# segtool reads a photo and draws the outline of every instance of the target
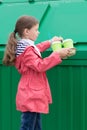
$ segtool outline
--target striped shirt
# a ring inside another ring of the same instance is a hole
[[[19,41],[18,41],[16,49],[16,56],[18,56],[24,52],[27,46],[33,46],[36,50],[41,57],[41,55],[39,49],[34,45],[34,41],[27,39],[23,39]]]

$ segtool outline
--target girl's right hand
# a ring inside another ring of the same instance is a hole
[[[56,52],[60,53],[59,54],[61,58],[62,59],[66,58],[69,54],[70,52],[70,48],[62,48]]]
[[[54,36],[51,40],[52,43],[56,41],[63,41],[63,37]]]

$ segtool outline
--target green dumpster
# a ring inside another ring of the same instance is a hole
[[[51,88],[53,97],[53,103],[50,107],[50,114],[46,117],[44,114],[44,120],[45,128],[43,129],[48,129],[52,130],[55,128],[61,130],[86,130],[87,128],[86,122],[87,120],[87,103],[86,105],[87,97],[87,75],[86,77],[87,71],[87,43],[78,43],[74,45],[77,49],[77,54],[74,56],[70,58],[63,61],[60,65],[53,68],[47,72],[47,74]],[[46,56],[51,53],[50,52],[50,51],[44,53],[44,56]],[[50,123],[51,122],[53,123]]]
[[[64,60],[61,64],[47,71],[47,74],[49,82],[51,89],[53,99],[53,103],[50,107],[50,113],[46,115],[42,115],[43,119],[43,130],[55,130],[53,129],[60,130],[87,130],[87,95],[87,39],[87,35],[86,37],[87,31],[86,27],[87,19],[87,2],[79,2],[47,1],[43,2],[43,1],[35,2],[31,4],[27,2],[23,3],[12,3],[8,4],[4,3],[0,5],[0,25],[2,25],[0,29],[0,104],[1,102],[0,109],[0,130],[18,130],[20,125],[20,112],[16,111],[15,101],[15,97],[17,89],[17,85],[20,78],[20,76],[17,71],[14,67],[7,67],[2,64],[2,60],[5,47],[7,38],[10,32],[14,30],[14,25],[16,20],[19,16],[23,14],[27,14],[35,16],[40,20],[40,32],[41,32],[36,42],[36,44],[41,41],[48,39],[55,35],[59,35],[64,37],[64,39],[68,38],[72,38],[74,41],[74,46],[76,47],[77,51],[76,55]],[[49,49],[43,53],[43,57],[45,57],[49,55],[52,51],[53,50]]]
[[[42,3],[39,7],[39,4],[32,5],[31,3],[31,5],[28,3],[19,3],[21,4],[17,3],[15,4],[11,3],[13,4],[2,4],[0,7],[0,15],[1,17],[0,22],[2,26],[1,25],[0,38],[0,43],[5,44],[6,44],[6,39],[8,39],[9,33],[13,31],[14,31],[14,26],[16,22],[16,20],[17,20],[19,16],[24,15],[31,15],[36,17],[41,22],[44,16],[44,15],[48,8],[48,5],[44,4],[46,5],[42,5]]]

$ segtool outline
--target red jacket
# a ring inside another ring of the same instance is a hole
[[[18,89],[16,97],[16,104],[17,110],[24,112],[26,111],[37,112],[44,113],[48,113],[49,111],[49,103],[52,103],[52,99],[50,89],[46,75],[45,71],[46,71],[56,65],[62,62],[61,61],[59,54],[56,52],[54,52],[49,56],[45,58],[42,58],[34,48],[35,47],[29,46],[28,46],[23,53],[16,58],[15,66],[21,74],[21,78],[19,82]],[[50,43],[48,40],[37,45],[37,46],[41,53],[42,52],[48,48],[50,47]]]

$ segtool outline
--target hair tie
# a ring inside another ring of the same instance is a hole
[[[15,29],[14,31],[15,35],[17,32]]]

